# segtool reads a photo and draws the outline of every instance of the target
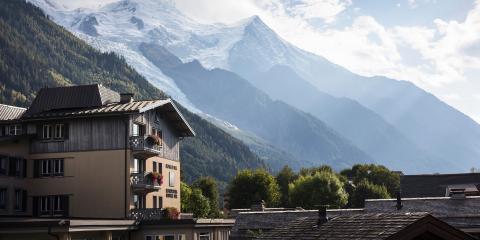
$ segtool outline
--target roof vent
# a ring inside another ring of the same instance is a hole
[[[121,93],[120,96],[120,103],[129,103],[133,101],[133,98],[134,94],[132,93]]]

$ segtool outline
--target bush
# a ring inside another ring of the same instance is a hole
[[[180,213],[177,208],[173,207],[168,207],[163,210],[163,217],[167,219],[175,220],[179,218]]]

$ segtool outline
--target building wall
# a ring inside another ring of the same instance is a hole
[[[21,137],[14,141],[0,139],[0,154],[21,157],[27,159],[27,178],[0,176],[0,187],[8,187],[8,210],[0,210],[0,215],[31,215],[33,211],[33,197],[51,195],[69,195],[69,213],[70,217],[101,218],[124,218],[126,213],[133,208],[133,196],[130,175],[133,171],[133,152],[125,149],[128,138],[131,134],[131,125],[134,121],[145,125],[147,135],[154,128],[162,131],[163,141],[162,153],[157,157],[146,159],[146,171],[151,173],[154,160],[162,165],[163,184],[158,192],[154,192],[146,194],[146,208],[153,208],[153,196],[162,197],[163,207],[174,207],[180,210],[180,173],[179,138],[172,125],[154,110],[128,118],[124,117],[81,118],[66,120],[54,120],[47,122],[28,123],[25,128],[29,135]],[[64,176],[34,178],[34,161],[42,159],[52,159],[59,158],[64,159]],[[42,124],[50,124],[63,123],[68,125],[68,138],[64,140],[43,140],[39,138]],[[27,211],[23,213],[13,211],[14,188],[27,189]],[[169,173],[174,173],[175,180],[173,186],[169,186]],[[167,197],[167,189],[176,191],[176,198]],[[125,155],[127,159],[127,169],[125,169]]]
[[[27,212],[18,212],[13,209],[14,197],[14,193],[15,189],[26,189],[28,186],[28,184],[23,177],[17,177],[2,175],[0,175],[0,188],[7,188],[7,208],[4,210],[0,208],[0,215],[24,215],[29,213]],[[4,140],[0,142],[0,155],[23,158],[26,159],[29,157],[28,144],[28,139],[24,137],[20,138],[17,138],[13,140]]]
[[[108,218],[125,218],[125,209],[125,150],[107,150],[103,151],[70,152],[64,153],[31,154],[29,161],[29,177],[26,181],[28,186],[28,196],[57,195],[69,195],[69,212],[71,217]],[[64,158],[64,176],[58,177],[47,177],[33,178],[33,161],[39,159],[48,159],[51,158]],[[126,155],[129,156],[129,150]]]
[[[105,150],[124,149],[127,141],[125,137],[127,124],[128,124],[127,118],[118,116],[114,117],[94,118],[86,118],[72,119],[67,121],[57,120],[53,120],[46,122],[37,122],[28,125],[34,125],[33,129],[36,129],[35,134],[30,146],[30,153],[37,153],[70,152],[100,150]],[[54,124],[56,123],[64,123],[68,124],[69,133],[68,134],[68,139],[59,141],[55,140],[43,140],[39,138],[43,124]]]

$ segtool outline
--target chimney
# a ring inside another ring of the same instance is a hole
[[[319,205],[318,214],[318,225],[321,225],[328,222],[327,209],[330,206],[326,205]]]
[[[131,93],[120,93],[120,103],[129,103],[133,101],[133,95],[135,94]]]
[[[262,200],[255,202],[251,205],[251,210],[254,211],[264,211],[265,209],[265,202]]]
[[[401,191],[397,191],[396,194],[396,206],[397,210],[401,210],[403,206],[401,196]]]

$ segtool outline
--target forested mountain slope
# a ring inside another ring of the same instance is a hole
[[[22,106],[27,106],[33,99],[36,93],[41,87],[98,83],[117,91],[135,93],[136,99],[166,98],[164,93],[149,83],[120,57],[112,53],[102,53],[96,50],[60,26],[51,21],[40,9],[29,3],[22,1],[6,0],[0,2],[0,103]],[[226,181],[241,168],[265,167],[264,162],[254,154],[240,141],[232,137],[223,131],[192,113],[182,108],[183,113],[197,133],[196,137],[184,140],[181,146],[182,169],[185,180],[190,181],[201,175],[211,175],[222,181]]]

